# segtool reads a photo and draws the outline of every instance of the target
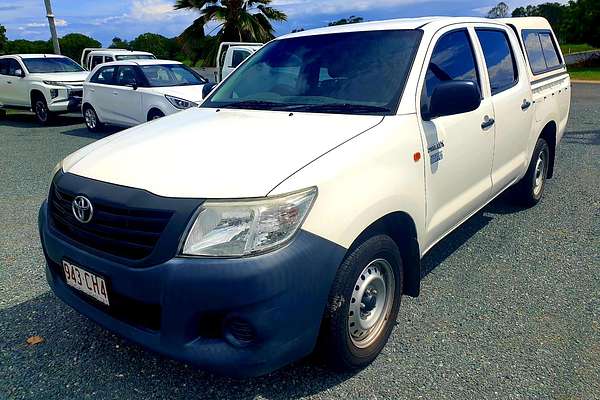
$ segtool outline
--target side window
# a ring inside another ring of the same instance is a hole
[[[516,61],[506,32],[502,30],[488,29],[476,29],[477,35],[481,44],[486,62],[491,88],[492,96],[513,87],[518,82],[518,75]]]
[[[546,70],[547,67],[541,43],[539,39],[539,34],[536,32],[525,32],[523,35],[525,48],[530,65],[533,73],[540,73]]]
[[[90,82],[94,83],[105,84],[113,84],[113,79],[115,70],[115,66],[112,66],[108,67],[100,68],[94,75],[90,80]]]
[[[123,86],[131,86],[136,83],[136,71],[134,66],[119,66],[117,74],[115,81],[116,85]]]
[[[250,56],[250,52],[243,50],[234,50],[233,52],[232,59],[232,63],[231,67],[235,68],[241,64],[244,60]]]
[[[9,65],[8,61],[10,60],[8,59],[0,59],[0,75],[8,75]]]
[[[451,32],[441,37],[438,41],[435,47],[426,73],[424,87],[421,97],[421,109],[423,113],[428,113],[431,97],[435,88],[442,82],[454,80],[469,80],[479,84],[478,74],[472,45],[466,29]]]
[[[90,69],[94,69],[97,65],[99,65],[103,63],[103,57],[101,56],[93,56],[91,62]]]
[[[552,37],[551,37],[550,33],[546,32],[539,35],[544,55],[548,69],[552,69],[557,67],[561,65],[561,62],[559,58],[557,50]]]
[[[16,60],[12,59],[8,59],[8,75],[15,76],[17,75],[17,70],[20,70],[22,73],[23,71],[23,70],[21,66]]]

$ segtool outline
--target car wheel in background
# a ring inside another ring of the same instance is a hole
[[[54,116],[54,115],[48,108],[46,100],[42,96],[38,96],[34,98],[33,105],[33,111],[35,114],[37,120],[40,124],[45,125],[51,122]]]
[[[148,121],[159,119],[165,116],[165,114],[161,111],[156,109],[152,109],[148,114]]]
[[[372,362],[379,354],[387,342],[395,323],[401,301],[403,278],[403,268],[400,252],[394,241],[388,235],[377,235],[363,242],[350,253],[339,268],[332,287],[322,324],[319,341],[319,353],[324,356],[329,364],[337,369],[348,370],[363,368]]]
[[[513,192],[513,196],[516,202],[525,207],[531,207],[536,205],[541,199],[544,193],[550,162],[550,151],[547,142],[541,137],[537,142],[527,171],[524,177],[515,186]]]
[[[86,105],[83,109],[83,114],[85,121],[86,126],[89,131],[93,132],[97,132],[102,130],[103,126],[98,117],[95,111],[92,106]]]

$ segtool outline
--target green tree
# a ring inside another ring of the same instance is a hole
[[[114,37],[111,44],[108,48],[121,49],[129,49],[130,47],[130,43],[126,40],[124,40],[118,37]]]
[[[129,43],[131,49],[134,50],[150,52],[160,59],[169,59],[171,56],[171,39],[165,37],[161,35],[152,33],[143,33]]]
[[[350,24],[359,23],[363,22],[365,20],[361,17],[353,16],[348,17],[350,18],[343,18],[329,23],[328,26],[334,26]]]
[[[175,9],[185,9],[198,11],[200,15],[179,37],[180,42],[187,54],[198,50],[201,44],[210,47],[204,49],[204,58],[211,62],[215,62],[218,45],[222,42],[227,41],[254,42],[266,42],[274,38],[274,29],[271,22],[287,21],[287,15],[269,6],[272,0],[176,0]],[[216,40],[202,40],[205,36],[204,28],[210,21],[216,21],[218,30],[215,36]]]
[[[4,26],[0,25],[0,54],[4,54],[6,52],[6,48],[8,41],[7,37],[6,36],[6,30]]]
[[[488,12],[487,17],[488,18],[496,19],[497,18],[505,18],[509,16],[509,7],[506,3],[502,2],[500,2],[495,6]]]
[[[88,48],[101,47],[101,43],[94,39],[82,34],[78,33],[71,33],[66,35],[59,39],[62,54],[74,60],[79,60],[81,56],[82,52],[84,48]],[[50,48],[51,46],[49,42]]]
[[[9,54],[36,54],[53,53],[53,49],[52,45],[50,41],[32,41],[21,39],[17,39],[19,40],[7,41],[6,48],[5,52]]]

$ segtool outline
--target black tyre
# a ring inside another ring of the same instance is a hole
[[[546,184],[548,172],[548,168],[550,164],[550,150],[546,141],[542,138],[539,138],[534,149],[532,158],[526,174],[515,186],[513,192],[513,199],[519,204],[525,207],[530,207],[534,206],[540,201],[543,196]]]
[[[6,110],[0,109],[0,118],[2,118],[6,117],[7,113],[6,114]]]
[[[148,121],[159,119],[165,116],[165,114],[161,111],[156,109],[152,109],[148,114]]]
[[[99,132],[104,128],[103,123],[99,119],[93,107],[89,105],[83,106],[83,114],[85,121],[86,126],[89,131],[94,132]]]
[[[33,111],[37,120],[40,124],[45,125],[51,123],[54,118],[54,115],[48,108],[46,100],[41,95],[34,98],[33,103]]]
[[[403,285],[403,270],[400,252],[394,241],[387,235],[378,235],[366,240],[352,251],[339,268],[331,290],[321,329],[319,341],[319,352],[333,368],[344,370],[352,370],[362,368],[370,364],[379,354],[387,342],[394,326],[400,305]]]

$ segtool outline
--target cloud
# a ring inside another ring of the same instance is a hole
[[[173,2],[164,0],[133,0],[130,9],[126,12],[119,15],[108,16],[103,18],[98,19],[93,22],[94,25],[128,23],[133,21],[142,22],[154,22],[167,21],[190,13],[187,11],[173,9]]]
[[[397,6],[407,5],[424,2],[421,0],[379,0],[375,3],[368,0],[331,0],[326,2],[309,0],[274,0],[272,4],[273,8],[278,8],[284,11],[290,16],[311,14],[309,15],[322,14],[338,14],[344,12],[349,12],[351,13],[376,9],[382,9]]]

